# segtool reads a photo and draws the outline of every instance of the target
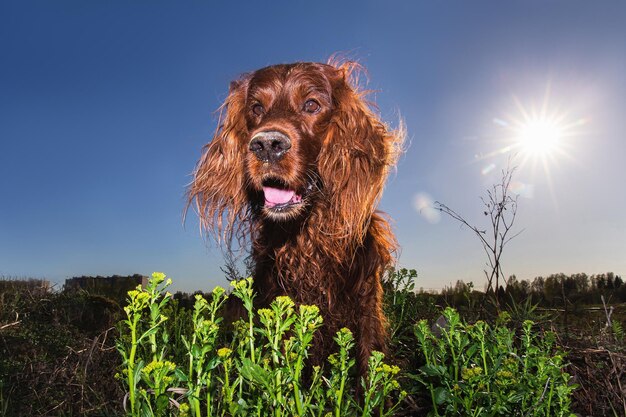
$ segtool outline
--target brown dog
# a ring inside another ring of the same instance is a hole
[[[376,209],[390,167],[394,165],[403,137],[402,132],[390,130],[372,111],[354,82],[356,63],[339,64],[299,63],[272,66],[244,75],[231,85],[216,135],[206,147],[195,171],[189,194],[189,203],[195,203],[203,227],[228,242],[234,239],[251,242],[254,283],[260,306],[266,305],[278,295],[288,295],[297,303],[318,305],[325,323],[314,341],[312,353],[314,363],[318,363],[332,351],[334,334],[343,326],[351,329],[356,339],[358,370],[363,375],[371,350],[385,351],[386,335],[382,304],[381,274],[390,263],[396,244],[387,221]]]

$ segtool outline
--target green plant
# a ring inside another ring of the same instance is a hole
[[[493,327],[480,320],[472,325],[464,323],[454,309],[448,307],[443,313],[447,324],[441,331],[440,337],[435,336],[425,321],[420,321],[414,329],[426,364],[413,377],[428,389],[432,405],[431,416],[450,416],[454,415],[471,416],[570,416],[570,395],[576,386],[569,383],[570,376],[562,370],[565,366],[563,353],[555,348],[555,335],[549,331],[540,336],[532,331],[533,322],[527,321],[523,322],[521,338],[516,340],[514,331],[505,327],[510,317],[504,312]]]
[[[520,325],[526,321],[531,321],[535,323],[547,320],[547,314],[538,312],[538,303],[533,303],[532,298],[528,297],[523,301],[517,301],[510,293],[509,300],[505,306],[506,311],[508,312],[513,322]]]
[[[255,311],[253,305],[252,279],[246,279],[234,282],[232,295],[240,299],[248,316],[235,322],[232,337],[224,346],[218,346],[222,329],[219,310],[228,296],[222,288],[215,288],[209,301],[200,295],[196,296],[190,335],[180,334],[186,351],[186,365],[180,365],[167,347],[172,343],[171,327],[166,326],[168,318],[163,315],[171,301],[168,293],[162,293],[170,283],[163,274],[154,273],[145,290],[139,288],[130,292],[118,347],[124,363],[121,377],[128,391],[129,414],[133,416],[187,415],[192,416],[327,416],[389,416],[398,406],[398,399],[404,396],[396,379],[399,369],[385,364],[381,353],[373,352],[367,379],[361,381],[363,389],[363,403],[358,402],[352,393],[355,382],[351,375],[355,361],[350,355],[354,345],[352,335],[348,329],[342,329],[336,337],[338,352],[330,356],[328,369],[307,366],[308,352],[316,330],[323,324],[317,306],[297,305],[287,297],[278,297],[268,308]]]
[[[414,337],[412,330],[419,319],[435,317],[438,312],[434,302],[435,296],[427,294],[415,292],[415,282],[417,278],[417,271],[413,269],[399,268],[401,269],[390,268],[385,275],[383,280],[384,294],[384,311],[389,323],[388,329],[390,344],[390,350],[393,354],[393,359],[413,357],[414,351]]]
[[[219,330],[219,325],[222,319],[217,316],[217,312],[225,300],[223,296],[225,291],[220,287],[216,287],[212,294],[212,300],[209,304],[206,299],[200,295],[196,295],[192,319],[193,325],[193,333],[191,339],[187,340],[185,336],[181,336],[184,344],[188,351],[188,370],[185,375],[179,374],[181,380],[187,382],[189,406],[194,410],[195,415],[201,415],[201,398],[204,390],[207,415],[212,415],[212,393],[210,389],[213,371],[217,365],[217,360],[209,355],[214,349]]]
[[[384,283],[387,297],[385,305],[387,308],[387,316],[392,316],[390,331],[390,338],[394,340],[398,339],[398,336],[403,336],[407,330],[406,322],[409,318],[415,320],[415,316],[411,313],[415,313],[413,306],[415,297],[415,280],[417,277],[417,271],[413,269],[409,270],[404,268],[398,269],[391,268],[387,273]],[[409,330],[412,327],[408,326]]]
[[[123,358],[124,374],[129,387],[128,393],[131,415],[150,413],[154,415],[160,415],[164,413],[169,401],[166,394],[167,385],[171,380],[170,373],[175,369],[175,365],[163,359],[168,338],[168,334],[162,331],[162,325],[168,318],[161,314],[161,310],[172,295],[168,293],[162,296],[163,290],[171,284],[171,280],[165,281],[165,275],[161,273],[154,273],[145,290],[139,286],[134,290],[128,292],[128,305],[124,308],[127,318],[123,322],[129,333],[130,339],[130,347],[119,341],[117,347]],[[139,347],[148,347],[150,354],[145,358],[137,358]],[[149,324],[147,330],[142,328],[146,309],[148,310]],[[157,341],[157,335],[161,329],[163,346],[159,349],[160,345]],[[147,400],[150,397],[156,397],[154,402],[146,401],[142,403],[141,398]],[[147,387],[140,387],[139,382],[143,380]]]

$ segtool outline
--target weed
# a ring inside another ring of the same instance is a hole
[[[154,273],[145,290],[140,287],[130,292],[118,348],[123,360],[123,371],[120,376],[128,391],[129,414],[133,416],[161,416],[170,415],[207,416],[270,415],[275,417],[290,416],[390,416],[406,393],[402,392],[396,378],[400,368],[384,364],[384,355],[376,351],[372,355],[367,378],[361,381],[364,401],[358,402],[352,394],[356,381],[351,377],[355,362],[351,356],[355,341],[349,329],[341,329],[335,338],[339,351],[329,357],[327,372],[315,366],[305,378],[309,348],[315,332],[323,323],[317,306],[297,305],[288,297],[278,297],[267,309],[253,310],[252,279],[246,279],[234,282],[232,295],[241,300],[248,315],[234,324],[234,335],[228,346],[218,346],[222,320],[218,312],[228,296],[222,288],[215,288],[209,301],[200,295],[195,296],[192,333],[179,335],[186,350],[187,364],[178,364],[168,348],[173,341],[165,324],[168,319],[163,313],[171,301],[170,295],[164,291],[171,282],[164,274]]]
[[[454,309],[448,308],[443,312],[447,326],[441,329],[441,337],[436,337],[424,320],[415,327],[415,334],[419,341],[425,363],[413,377],[429,391],[432,404],[431,416],[449,416],[453,415],[474,416],[570,416],[570,396],[576,386],[571,384],[569,375],[562,370],[565,366],[563,353],[555,348],[555,335],[549,331],[541,336],[532,331],[533,322],[527,321],[523,322],[521,340],[516,339],[514,331],[505,326],[510,318],[505,312],[493,327],[482,321],[471,324],[464,323]]]

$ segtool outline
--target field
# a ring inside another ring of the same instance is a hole
[[[229,329],[219,321],[219,310],[227,295],[219,291],[199,296],[166,293],[164,277],[153,281],[144,291],[131,294],[131,303],[101,294],[79,290],[54,292],[37,281],[0,280],[0,416],[124,415],[124,408],[138,415],[150,408],[152,415],[249,415],[253,410],[259,415],[565,415],[625,416],[626,352],[623,327],[626,323],[626,309],[621,299],[623,287],[613,275],[610,287],[604,277],[588,277],[588,286],[566,288],[572,277],[547,277],[542,287],[511,282],[501,294],[484,294],[461,282],[437,295],[415,291],[416,271],[390,271],[386,279],[386,308],[391,339],[388,357],[375,357],[368,382],[359,388],[360,396],[356,399],[349,332],[338,336],[338,351],[322,370],[306,368],[307,339],[318,325],[314,309],[302,311],[285,299],[277,301],[271,311],[255,312],[258,318]],[[230,297],[247,297],[244,280]],[[560,280],[560,297],[550,285]]]

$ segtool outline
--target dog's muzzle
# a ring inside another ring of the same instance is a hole
[[[249,144],[249,150],[261,161],[267,163],[274,163],[280,160],[291,147],[291,141],[287,135],[277,131],[264,131],[256,134],[251,140]]]

